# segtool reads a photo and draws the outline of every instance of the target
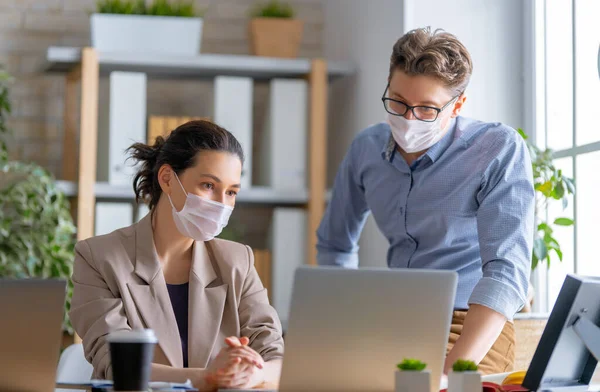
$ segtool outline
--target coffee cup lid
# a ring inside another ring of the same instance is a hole
[[[110,343],[159,343],[152,329],[139,329],[137,330],[122,330],[113,332],[109,334],[107,341]]]

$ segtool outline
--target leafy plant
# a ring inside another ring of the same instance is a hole
[[[148,8],[146,13],[147,15],[164,16],[191,17],[195,17],[194,4],[191,2],[186,3],[184,2],[179,2],[172,4],[166,0],[155,0]]]
[[[453,371],[456,372],[478,371],[478,366],[472,361],[460,359],[458,359],[453,365]]]
[[[258,4],[251,12],[251,16],[257,18],[285,18],[289,19],[293,18],[295,14],[293,9],[290,4],[281,2],[277,0],[272,0],[268,2],[263,4]]]
[[[70,306],[73,286],[70,279],[74,260],[75,233],[76,229],[71,218],[69,204],[64,194],[58,189],[54,180],[49,172],[33,163],[9,162],[5,138],[9,132],[6,120],[11,111],[9,96],[9,75],[0,69],[0,139],[1,143],[0,170],[0,278],[59,278],[66,279],[68,283],[63,329],[70,333],[74,333],[67,316]]]
[[[0,64],[0,135],[4,135],[8,133],[8,127],[7,123],[8,117],[11,112],[11,104],[9,98],[9,84],[12,80],[11,76],[4,69]],[[0,161],[6,161],[8,158],[7,146],[4,138],[0,138]]]
[[[144,0],[139,0],[135,1],[131,0],[98,0],[97,3],[97,13],[110,14],[140,15],[144,15],[146,11],[146,5]]]
[[[181,0],[177,1],[159,0],[155,0],[148,6],[144,0],[98,0],[97,5],[97,13],[112,14],[137,15],[167,16],[180,17],[189,17],[202,16],[202,12],[195,11],[194,1],[185,1]]]
[[[0,165],[0,276],[11,278],[61,278],[68,281],[68,289],[65,309],[64,330],[73,333],[67,316],[70,306],[73,285],[70,279],[72,273],[76,230],[71,217],[68,200],[58,188],[51,174],[36,164],[19,162],[5,162]]]
[[[421,360],[413,359],[404,359],[402,362],[397,365],[398,369],[402,370],[403,371],[421,371],[425,369],[426,367],[426,363],[419,361]]]
[[[519,134],[525,139],[531,156],[536,196],[535,214],[536,220],[536,227],[532,260],[532,269],[536,268],[540,262],[545,260],[549,268],[551,263],[551,250],[562,262],[563,254],[560,245],[553,235],[553,226],[570,226],[574,225],[573,219],[566,217],[560,217],[551,222],[545,218],[548,205],[550,201],[562,201],[563,210],[568,206],[568,195],[575,194],[575,184],[573,179],[563,175],[562,171],[556,168],[553,163],[553,151],[549,149],[542,150],[530,142],[522,129],[518,129]]]

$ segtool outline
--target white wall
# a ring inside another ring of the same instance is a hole
[[[384,113],[380,99],[388,76],[389,59],[394,42],[405,32],[416,27],[430,26],[434,28],[442,28],[458,36],[470,52],[474,62],[474,72],[468,92],[468,101],[463,114],[483,120],[503,122],[515,127],[524,127],[523,41],[523,2],[519,0],[456,0],[452,2],[445,0],[323,0],[324,16],[324,53],[327,59],[351,60],[358,66],[357,77],[333,83],[330,95],[330,119],[328,173],[331,185],[336,171],[350,143],[356,134],[366,127],[383,119]],[[360,254],[361,266],[384,266],[388,245],[371,218],[362,236]]]
[[[452,1],[438,0],[406,0],[406,31],[418,27],[430,26],[434,29],[441,28],[457,36],[469,50],[474,64],[473,75],[467,93],[467,103],[463,112],[465,116],[473,117],[487,121],[499,121],[516,128],[525,126],[524,110],[523,53],[524,40],[523,15],[525,1],[521,0],[456,0]]]
[[[356,0],[324,0],[324,52],[327,59],[352,60],[358,67],[357,76],[349,80],[342,80],[333,84],[330,96],[330,122],[328,172],[331,184],[336,171],[351,141],[358,132],[372,124],[383,120],[384,112],[380,98],[386,85],[389,67],[389,59],[393,44],[403,33],[403,0],[378,0],[374,1]],[[360,243],[360,258],[361,266],[385,266],[388,242],[381,234],[371,217],[364,230]]]

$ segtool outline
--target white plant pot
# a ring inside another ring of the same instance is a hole
[[[397,370],[395,374],[395,392],[431,392],[430,383],[431,375],[429,370],[419,371],[405,371]]]
[[[448,376],[448,392],[482,392],[482,381],[481,374],[475,371],[461,372],[455,372],[451,371]]]
[[[91,14],[91,36],[92,46],[101,52],[138,52],[188,56],[196,56],[200,51],[202,34],[203,18],[197,18],[152,16],[138,15],[97,14]]]

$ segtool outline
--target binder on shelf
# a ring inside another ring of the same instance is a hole
[[[259,184],[278,189],[306,190],[307,186],[306,168],[307,164],[307,119],[308,89],[307,82],[303,80],[285,79],[273,79],[270,84],[270,96],[264,129],[262,135],[260,169],[260,175]]]
[[[133,211],[131,203],[96,202],[95,227],[95,235],[102,235],[110,233],[118,229],[132,225],[133,221]]]
[[[148,123],[148,138],[147,142],[150,146],[154,144],[156,137],[161,136],[165,137],[169,135],[171,131],[177,128],[177,127],[190,121],[199,120],[206,120],[210,121],[210,118],[206,117],[189,117],[181,116],[183,117],[169,116],[150,116]]]
[[[99,105],[101,110],[99,114],[98,141],[98,158],[97,178],[99,182],[106,181],[113,185],[130,185],[136,170],[131,161],[127,161],[126,149],[136,142],[144,142],[146,138],[146,89],[147,79],[145,73],[120,72],[111,72],[109,79],[108,93],[109,99],[108,104]]]
[[[295,271],[299,266],[303,265],[306,259],[306,231],[307,220],[305,210],[300,208],[275,208],[273,214],[272,224],[269,235],[269,240],[272,252],[272,276],[271,280],[273,304],[279,315],[284,326],[287,326],[293,284]]]
[[[245,159],[242,177],[242,188],[249,189],[252,184],[252,158],[253,136],[253,79],[244,77],[217,76],[215,79],[214,92],[214,119],[215,123],[231,132],[241,144],[245,155]]]

